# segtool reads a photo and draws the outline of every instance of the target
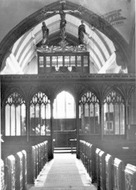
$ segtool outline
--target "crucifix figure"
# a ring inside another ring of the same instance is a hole
[[[65,17],[65,12],[62,10],[61,9],[59,13],[61,18],[60,23],[60,32],[62,40],[65,40],[66,36],[65,34],[66,28],[65,30],[66,24],[67,23]]]
[[[66,32],[65,27],[66,29],[66,22],[67,24],[66,19],[65,17],[66,13],[80,13],[80,14],[82,13],[77,10],[65,10],[64,7],[66,2],[64,1],[66,0],[60,0],[61,7],[60,10],[54,11],[48,11],[44,13],[44,15],[48,14],[57,13],[55,14],[60,14],[60,31],[61,39],[62,39],[61,43],[65,42],[66,36]]]

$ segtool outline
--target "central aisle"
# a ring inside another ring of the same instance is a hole
[[[85,169],[83,165],[80,160],[76,159],[76,155],[74,154],[55,154],[53,160],[47,164],[45,166],[38,177],[35,183],[35,187],[33,187],[29,190],[56,190],[71,190],[69,189],[76,190],[96,190],[96,187],[91,184],[91,180],[87,174]]]

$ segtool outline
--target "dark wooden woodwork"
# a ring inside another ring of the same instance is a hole
[[[77,51],[79,50],[73,51],[62,51],[56,50],[56,52],[55,53],[52,49],[52,52],[48,52],[50,51],[43,48],[38,49],[40,50],[37,49],[38,61],[38,74],[43,74],[53,72],[59,73],[60,72],[65,72],[63,73],[70,72],[68,73],[72,72],[89,73],[89,52],[85,51]],[[76,48],[75,46],[74,48]]]
[[[77,107],[78,107],[78,103],[81,97],[84,93],[88,91],[92,91],[96,95],[99,100],[102,106],[104,99],[110,90],[114,90],[118,92],[123,96],[126,103],[136,87],[135,80],[135,75],[121,74],[109,74],[104,75],[98,74],[75,73],[59,73],[53,72],[51,73],[47,73],[43,75],[5,75],[1,76],[1,93],[2,91],[1,98],[2,106],[1,113],[2,111],[1,131],[3,138],[5,142],[2,146],[2,155],[3,153],[5,158],[13,149],[13,146],[16,152],[22,150],[22,148],[28,150],[31,145],[42,142],[44,140],[49,140],[49,152],[52,158],[53,148],[53,127],[52,130],[51,136],[47,137],[48,136],[37,136],[31,137],[29,133],[30,130],[29,119],[28,117],[26,123],[28,130],[27,135],[23,137],[17,136],[19,137],[4,137],[5,131],[5,115],[4,117],[5,110],[5,106],[6,100],[9,95],[14,92],[18,92],[24,99],[28,108],[31,100],[34,94],[40,91],[45,93],[51,101],[52,104],[57,94],[62,91],[65,90],[69,92],[74,96]],[[79,135],[78,132],[79,127],[79,123],[77,120],[76,125],[78,139],[77,138],[77,148],[79,139],[84,139],[89,141],[93,141],[94,145],[98,145],[103,144],[100,142],[102,137],[101,134],[95,135]],[[114,136],[107,136],[106,139],[109,138],[110,140],[114,138],[116,143],[126,138],[124,136],[119,138]],[[111,147],[108,140],[108,145],[107,143],[103,145],[105,147],[109,145],[110,149]],[[127,124],[126,126],[126,132],[127,130]]]

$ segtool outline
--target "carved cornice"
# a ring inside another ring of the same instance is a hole
[[[75,97],[78,99],[82,96],[84,92],[90,91],[94,93],[100,101],[102,103],[106,95],[112,90],[114,90],[120,94],[126,100],[128,100],[136,87],[136,75],[132,74],[104,74],[81,74],[77,73],[73,74],[72,73],[68,74],[64,73],[58,74],[60,73],[54,74],[52,72],[52,76],[51,74],[41,75],[1,75],[1,83],[2,97],[2,101],[15,91],[19,92],[24,98],[27,102],[31,99],[34,94],[40,91],[45,93],[49,98],[49,99],[53,100],[58,93],[64,90],[65,90],[71,93]]]
[[[106,81],[109,82],[107,83],[112,82],[116,83],[115,82],[119,83],[124,82],[131,83],[129,82],[135,83],[136,81],[136,74],[100,74],[96,74],[78,73],[71,73],[73,72],[65,73],[59,73],[55,72],[57,73],[49,73],[38,75],[0,75],[1,79],[1,81],[16,82],[16,83],[19,81],[27,81],[25,82],[36,81],[38,82],[43,81],[48,82],[48,81],[52,82],[51,81],[55,82],[56,81],[60,81],[63,83],[68,82],[74,80],[74,81],[85,82],[85,81],[92,82],[90,81],[102,82]]]

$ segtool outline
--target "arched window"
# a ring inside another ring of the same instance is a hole
[[[82,96],[80,101],[79,102],[79,117],[81,121],[81,127],[80,132],[83,133],[99,134],[100,132],[100,124],[99,107],[99,101],[95,95],[95,94],[91,92],[88,92],[86,93]]]
[[[104,134],[107,135],[124,135],[125,133],[125,116],[124,101],[122,97],[117,92],[113,91],[106,96],[106,97],[104,101]]]
[[[40,135],[38,136],[45,135],[50,135],[50,120],[51,112],[50,101],[46,95],[44,94],[46,93],[38,92],[39,93],[35,94],[30,102],[30,135]]]
[[[17,136],[26,135],[26,107],[25,102],[19,93],[15,92],[9,96],[6,101],[5,110],[5,136]]]

